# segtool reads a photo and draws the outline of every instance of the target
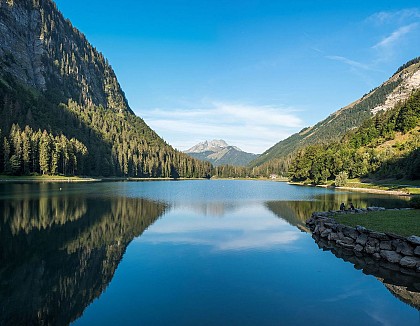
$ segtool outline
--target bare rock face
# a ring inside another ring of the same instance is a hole
[[[26,6],[18,5],[14,2],[1,0],[0,15],[0,56],[4,64],[4,70],[14,76],[20,81],[27,85],[33,86],[44,91],[46,87],[46,81],[44,76],[45,68],[42,63],[42,57],[45,51],[43,47],[43,41],[41,33],[41,16],[39,11],[35,10],[28,10]]]
[[[43,91],[52,91],[61,96],[63,101],[70,99],[81,105],[100,105],[117,113],[132,112],[117,80],[113,70],[106,60],[69,21],[63,17],[52,0],[0,0],[0,77],[5,74],[11,75],[24,85]]]

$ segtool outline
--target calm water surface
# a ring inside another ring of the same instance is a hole
[[[157,181],[74,184],[0,184],[0,325],[48,324],[55,325],[211,325],[419,325],[420,294],[416,290],[420,280],[395,272],[384,276],[336,257],[332,252],[321,250],[306,230],[304,222],[312,212],[338,208],[341,202],[352,202],[358,207],[376,206],[405,207],[407,202],[396,197],[334,191],[326,189],[293,186],[283,183],[256,181]]]

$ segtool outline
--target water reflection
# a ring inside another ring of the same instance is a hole
[[[368,256],[356,256],[354,252],[337,246],[333,243],[321,238],[317,237],[315,239],[319,248],[323,250],[330,251],[338,258],[353,264],[356,269],[362,270],[364,274],[374,276],[385,285],[386,288],[396,297],[402,301],[420,310],[420,275],[412,270],[405,269],[393,264],[383,261],[378,261]]]
[[[57,193],[55,186],[49,186],[31,189],[41,189],[36,196],[33,191],[26,192],[26,197],[21,191],[22,187],[9,188],[8,200],[0,200],[0,210],[2,214],[0,221],[0,325],[27,325],[31,324],[50,325],[66,325],[81,315],[86,306],[101,294],[110,282],[127,246],[133,238],[139,236],[142,232],[165,212],[166,205],[142,199],[128,198],[119,198],[99,199],[92,197],[79,197],[69,192]],[[12,200],[14,194],[17,199]]]
[[[292,228],[284,220],[273,219],[271,214],[267,214],[267,209],[259,203],[233,204],[226,206],[222,203],[207,203],[205,207],[206,212],[212,211],[213,215],[207,215],[189,205],[179,206],[172,210],[170,216],[160,223],[154,224],[153,228],[149,229],[146,237],[142,238],[141,242],[156,243],[203,245],[207,246],[216,251],[268,250],[271,248],[282,249],[289,249],[300,236],[300,232]],[[229,207],[229,215],[223,218],[219,218],[223,207]]]
[[[348,203],[352,202],[356,208],[365,208],[371,206],[379,206],[387,208],[398,208],[407,207],[409,198],[392,196],[376,195],[363,193],[347,192],[338,192],[334,194],[315,195],[312,201],[269,201],[265,202],[265,206],[282,219],[304,231],[309,232],[305,224],[307,219],[310,217],[313,212],[318,211],[338,210],[341,202]]]

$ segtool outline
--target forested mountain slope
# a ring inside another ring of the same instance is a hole
[[[300,149],[310,145],[327,143],[340,139],[347,131],[361,126],[364,121],[378,112],[383,110],[387,110],[393,107],[400,101],[407,99],[413,91],[420,88],[420,58],[416,58],[402,66],[397,71],[390,79],[355,102],[335,112],[325,119],[314,126],[306,128],[273,146],[251,163],[251,167],[257,167],[263,170],[267,169],[273,172],[278,173],[285,172],[290,164],[293,155]]]
[[[107,61],[68,20],[64,18],[52,0],[0,0],[0,127],[1,131],[0,154],[0,173],[19,174],[33,173],[149,177],[208,177],[211,164],[198,161],[174,149],[166,143],[138,117],[131,110],[112,68]]]
[[[379,178],[384,179],[390,178],[420,180],[420,90],[416,90],[405,102],[397,103],[393,109],[378,112],[375,116],[368,119],[359,128],[347,132],[341,140],[327,145],[311,145],[299,151],[291,162],[290,171],[290,176],[293,180],[317,183],[325,183],[330,179],[334,180],[340,174],[350,178],[363,177]]]

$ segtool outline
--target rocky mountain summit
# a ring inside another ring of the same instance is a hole
[[[209,141],[205,141],[200,143],[185,151],[185,153],[195,158],[206,161],[211,162],[213,165],[218,166],[227,164],[229,165],[246,166],[249,162],[258,157],[258,155],[242,151],[241,149],[235,146],[231,146],[227,144],[224,140],[213,140]]]

